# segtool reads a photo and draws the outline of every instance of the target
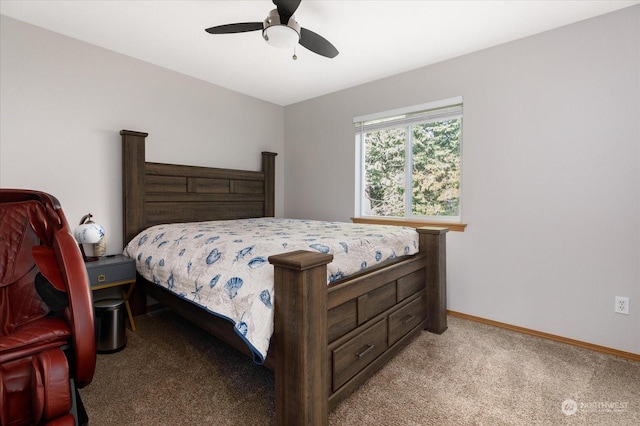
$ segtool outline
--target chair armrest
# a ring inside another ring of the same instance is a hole
[[[94,315],[90,285],[85,265],[78,246],[68,230],[63,228],[56,233],[53,247],[64,277],[66,281],[67,291],[69,298],[69,305],[66,311],[68,320],[71,328],[74,341],[75,361],[75,371],[73,375],[78,388],[83,388],[91,382],[95,370],[96,354],[94,320]]]

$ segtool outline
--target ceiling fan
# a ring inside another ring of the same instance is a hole
[[[277,8],[272,10],[263,22],[253,22],[237,23],[221,25],[208,28],[205,31],[211,34],[223,34],[247,32],[261,30],[263,38],[270,44],[276,47],[294,47],[298,43],[315,53],[329,58],[333,58],[339,54],[338,50],[327,40],[314,32],[300,26],[295,19],[294,14],[300,4],[301,0],[272,0]],[[293,59],[297,59],[294,49]]]

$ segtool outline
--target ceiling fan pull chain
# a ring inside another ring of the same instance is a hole
[[[297,60],[296,49],[295,44],[293,47],[294,53],[292,57],[293,60]]]

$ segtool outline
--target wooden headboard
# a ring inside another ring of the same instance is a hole
[[[122,130],[122,164],[124,241],[125,245],[142,230],[150,226],[163,223],[188,222],[274,216],[275,161],[276,153],[262,151],[262,171],[251,171],[145,162],[145,141],[148,133]]]

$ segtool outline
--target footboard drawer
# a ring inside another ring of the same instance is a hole
[[[404,300],[406,298],[424,289],[426,280],[426,272],[424,268],[422,268],[408,275],[402,277],[398,279],[397,284],[398,289],[397,290],[398,301]]]
[[[413,328],[417,326],[423,320],[422,309],[424,302],[423,296],[420,296],[393,313],[389,315],[389,347]]]
[[[352,339],[332,351],[333,367],[333,391],[335,391],[361,370],[374,360],[387,349],[387,323],[386,318],[382,318],[375,324]]]

